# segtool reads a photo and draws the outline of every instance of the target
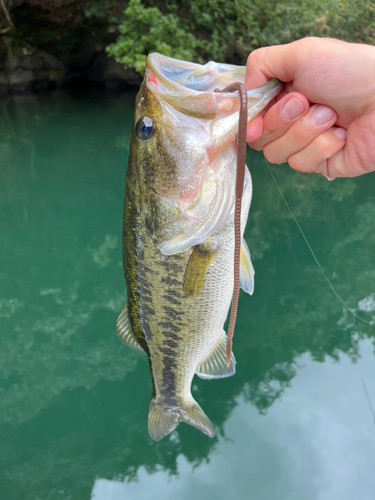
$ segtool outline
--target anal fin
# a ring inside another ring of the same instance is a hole
[[[232,351],[231,358],[229,367],[227,367],[226,356],[226,336],[224,330],[222,335],[215,347],[206,359],[198,365],[196,372],[197,375],[202,378],[211,379],[229,377],[235,373],[235,359]]]
[[[117,320],[116,325],[116,331],[118,336],[122,342],[135,349],[143,351],[143,349],[138,342],[132,329],[129,320],[127,304],[126,303],[120,314]]]
[[[206,274],[209,267],[217,253],[218,250],[207,244],[200,244],[195,247],[191,255],[185,272],[184,281],[184,296],[193,298],[199,296],[201,292]]]
[[[244,238],[242,238],[241,250],[240,257],[240,286],[246,293],[253,294],[254,288],[254,269],[250,257],[250,252],[246,242]]]

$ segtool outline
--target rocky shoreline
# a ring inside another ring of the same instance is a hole
[[[14,46],[11,37],[2,36],[0,47],[0,93],[22,93],[43,91],[55,88],[85,85],[92,86],[99,86],[116,90],[140,84],[140,77],[134,70],[126,69],[103,52],[95,54],[83,67],[68,66],[51,54],[43,50],[24,44],[20,46]]]
[[[86,3],[80,0],[63,0],[46,2],[42,5],[34,5],[42,2],[18,0],[0,0],[0,94],[36,92],[62,87],[81,86],[97,86],[117,90],[140,84],[141,76],[132,69],[127,69],[106,54],[105,49],[109,39],[108,26],[101,21],[87,19],[84,15],[83,10]],[[9,11],[12,18],[12,24],[9,23]]]

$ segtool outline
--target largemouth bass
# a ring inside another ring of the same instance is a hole
[[[213,91],[244,80],[246,68],[210,62],[204,66],[172,59],[155,53],[148,56],[144,80],[136,99],[135,117],[126,177],[123,222],[123,260],[127,291],[127,301],[117,321],[117,332],[121,340],[133,348],[145,351],[149,360],[153,389],[149,413],[148,428],[151,438],[158,440],[173,431],[180,422],[187,422],[212,438],[215,434],[213,425],[191,394],[191,385],[194,374],[207,379],[225,377],[235,374],[235,359],[232,353],[227,367],[226,356],[226,335],[223,328],[233,295],[234,227],[234,212],[236,165],[236,140],[239,116],[239,95]],[[281,88],[280,82],[272,80],[262,87],[248,92],[248,123],[275,97]],[[242,240],[240,286],[251,295],[254,285],[254,273],[246,243]],[[241,231],[243,236],[252,195],[251,175],[246,167],[242,200]]]

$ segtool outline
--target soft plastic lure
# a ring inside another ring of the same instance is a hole
[[[234,288],[231,308],[231,312],[227,336],[226,357],[227,366],[229,367],[232,349],[232,342],[236,320],[238,305],[240,285],[240,264],[241,242],[242,238],[241,231],[241,211],[246,162],[246,143],[247,121],[247,110],[248,106],[247,93],[244,83],[236,82],[221,90],[221,92],[231,92],[238,91],[240,100],[239,117],[237,141],[237,159],[236,176],[235,199],[234,228],[235,239],[234,258]],[[220,90],[216,89],[214,90],[220,93]]]

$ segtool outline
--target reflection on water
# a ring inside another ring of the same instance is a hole
[[[59,93],[42,97],[17,97],[0,103],[0,343],[0,482],[5,499],[49,499],[160,498],[161,488],[164,496],[210,498],[245,497],[251,486],[256,500],[274,498],[331,500],[357,497],[366,500],[375,486],[370,466],[374,458],[374,424],[360,378],[366,381],[369,395],[375,403],[373,338],[375,327],[358,321],[338,301],[322,277],[281,200],[260,155],[249,153],[248,163],[253,174],[254,198],[246,234],[256,271],[255,296],[241,296],[234,346],[237,362],[237,375],[226,380],[194,380],[193,393],[214,423],[218,436],[212,440],[183,424],[167,439],[153,443],[146,432],[151,383],[145,356],[122,345],[114,335],[114,323],[124,301],[120,238],[124,171],[132,119],[134,95],[109,96]],[[375,322],[375,176],[329,182],[321,178],[274,167],[278,182],[336,290],[356,313]]]
[[[375,446],[375,428],[371,426],[371,415],[366,410],[366,400],[362,390],[360,376],[371,379],[374,396],[375,390],[372,344],[365,340],[361,344],[361,360],[354,366],[346,356],[340,356],[340,364],[329,362],[319,365],[306,354],[297,359],[299,369],[290,391],[263,416],[240,397],[236,409],[225,424],[226,439],[221,438],[208,463],[204,463],[195,469],[181,456],[178,460],[178,478],[170,478],[163,470],[149,475],[143,467],[139,470],[136,483],[117,478],[113,480],[96,479],[90,500],[135,500],[139,498],[171,500],[177,498],[184,499],[193,498],[198,491],[203,499],[247,498],[243,495],[251,487],[254,497],[261,500],[276,498],[280,500],[311,500],[316,499],[333,500],[372,499],[375,486],[375,477],[373,473],[373,462]]]

